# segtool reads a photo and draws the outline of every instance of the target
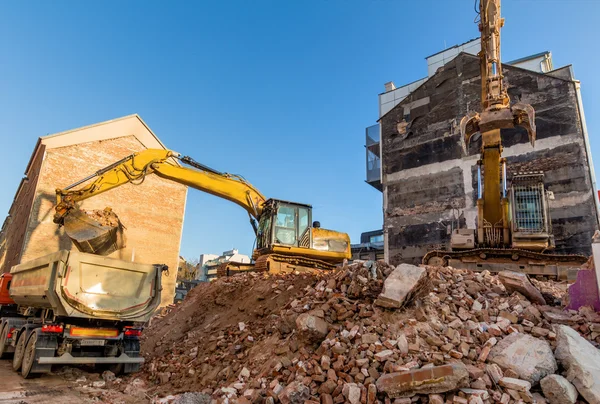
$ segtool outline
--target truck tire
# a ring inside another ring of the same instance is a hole
[[[100,368],[103,370],[109,370],[117,376],[123,374],[127,374],[136,372],[140,370],[140,364],[125,364],[121,363],[119,364],[115,364],[105,365]],[[140,347],[139,340],[123,340],[123,347],[119,348],[117,355],[118,357],[124,352],[130,357],[139,357]]]
[[[4,359],[8,357],[9,355],[10,354],[6,352],[7,334],[8,336],[9,325],[5,322],[2,327],[0,331],[0,359]]]
[[[139,340],[125,340],[125,353],[130,357],[140,357],[140,344]],[[123,373],[126,374],[137,372],[141,369],[141,364],[123,364]]]
[[[22,361],[21,372],[22,376],[26,379],[36,375],[32,372],[32,368],[36,359],[36,347],[38,336],[36,332],[32,332],[27,340]]]
[[[18,372],[21,368],[25,348],[27,336],[27,330],[23,330],[19,333],[18,337],[14,355],[13,358],[13,370]]]

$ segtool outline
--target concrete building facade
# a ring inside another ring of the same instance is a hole
[[[384,235],[385,257],[389,263],[419,263],[424,254],[431,249],[449,249],[450,233],[456,227],[476,228],[477,162],[482,141],[476,135],[465,155],[462,148],[459,122],[470,111],[480,111],[481,86],[478,58],[464,49],[448,58],[417,85],[401,96],[385,96],[399,89],[388,83],[384,94],[380,95],[380,123],[367,131],[367,143],[371,143],[371,159],[379,159],[380,175],[378,179],[372,171],[369,183],[383,192]],[[502,65],[511,102],[531,103],[536,112],[537,140],[534,148],[529,144],[526,130],[519,128],[502,130],[503,156],[507,158],[509,181],[513,173],[524,171],[544,171],[544,185],[554,196],[549,205],[557,253],[591,254],[591,237],[599,226],[595,178],[579,85],[570,66],[553,70],[550,52],[545,52]],[[381,139],[369,139],[368,135],[378,132]],[[469,50],[478,48],[462,45]],[[387,102],[382,109],[382,100]]]
[[[198,272],[198,280],[205,282],[215,280],[217,277],[217,272],[220,265],[226,262],[247,263],[251,263],[251,258],[244,254],[240,254],[236,248],[231,250],[225,251],[219,256],[212,254],[202,254],[200,260],[201,261],[200,268]]]
[[[89,126],[39,138],[0,234],[0,271],[8,272],[13,265],[63,249],[75,248],[62,229],[53,222],[56,188],[63,188],[110,164],[136,152],[149,148],[166,148],[137,114]],[[187,190],[186,186],[149,175],[141,185],[128,184],[81,202],[81,207],[86,210],[101,209],[110,206],[116,212],[126,228],[127,246],[109,255],[116,258],[150,264],[158,263],[169,265],[169,276],[163,275],[162,305],[173,302]]]

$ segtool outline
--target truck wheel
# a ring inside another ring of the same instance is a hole
[[[128,356],[133,357],[140,357],[140,344],[139,340],[125,340],[125,350]],[[127,374],[137,372],[140,370],[141,366],[140,364],[124,364],[123,369],[123,373]]]
[[[117,376],[123,374],[133,373],[140,370],[140,364],[125,364],[121,363],[119,364],[115,364],[105,365],[100,369],[105,370],[109,370]],[[123,347],[119,348],[117,356],[119,356],[124,352],[131,357],[139,357],[140,345],[139,340],[124,340]]]
[[[0,333],[0,359],[4,359],[8,357],[9,354],[6,352],[6,348],[7,338],[9,327],[7,323],[4,323],[4,325],[1,330]]]
[[[25,348],[23,357],[22,362],[21,375],[26,379],[31,377],[35,375],[31,371],[35,361],[36,357],[37,333],[32,331]]]
[[[24,330],[19,334],[13,358],[13,370],[18,371],[20,370],[22,363],[24,353],[27,334],[27,330]]]

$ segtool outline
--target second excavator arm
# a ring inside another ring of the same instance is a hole
[[[463,146],[466,152],[471,136],[478,132],[482,133],[505,128],[512,128],[516,126],[521,126],[527,130],[531,144],[534,145],[536,134],[534,110],[531,106],[520,102],[510,106],[510,101],[503,78],[500,48],[500,31],[504,24],[504,19],[500,15],[500,0],[480,0],[479,8],[479,29],[481,33],[481,50],[478,55],[480,59],[481,85],[481,99],[482,113],[471,112],[461,120],[461,127]],[[493,143],[499,142],[499,138],[495,137]]]
[[[66,216],[76,208],[76,203],[128,183],[138,184],[144,181],[147,175],[154,174],[158,176],[211,194],[238,204],[246,210],[252,219],[258,219],[261,215],[266,198],[241,176],[218,172],[174,151],[157,149],[147,149],[124,158],[65,188],[56,190],[57,203],[54,221],[59,224],[63,224]],[[81,188],[75,188],[89,181],[93,181]],[[176,162],[180,162],[190,167],[182,166]],[[256,231],[255,221],[251,221]]]

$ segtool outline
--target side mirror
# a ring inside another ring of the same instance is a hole
[[[314,221],[312,225],[313,228],[320,228],[321,226],[319,221]]]

